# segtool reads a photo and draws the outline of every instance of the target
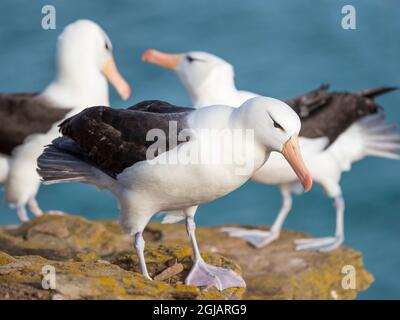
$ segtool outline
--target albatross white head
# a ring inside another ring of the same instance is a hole
[[[234,81],[234,71],[233,66],[224,60],[212,54],[206,52],[194,51],[181,54],[174,54],[164,53],[153,49],[149,49],[144,52],[142,56],[142,60],[148,63],[155,64],[175,71],[183,84],[190,95],[194,105],[197,106],[210,104],[227,103],[229,104],[226,97],[236,93],[236,89]],[[203,101],[205,96],[211,102]],[[218,97],[222,97],[223,100],[218,101]]]
[[[67,107],[85,107],[93,105],[109,105],[107,78],[121,96],[125,100],[129,98],[131,91],[129,86],[120,74],[113,59],[111,42],[109,38],[99,25],[89,20],[78,20],[65,28],[58,39],[56,61],[56,78],[46,89],[42,94],[59,105]]]
[[[245,102],[242,106],[235,110],[242,127],[254,130],[254,136],[255,140],[269,151],[274,151],[282,153],[298,177],[303,186],[305,191],[309,191],[312,186],[312,181],[311,176],[306,167],[301,155],[298,139],[299,132],[301,127],[301,123],[299,118],[292,108],[285,103],[279,100],[267,97],[255,97]]]

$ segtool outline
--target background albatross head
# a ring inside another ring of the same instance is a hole
[[[89,20],[78,20],[66,26],[58,38],[56,59],[57,69],[57,76],[56,81],[59,85],[73,90],[79,95],[85,91],[86,95],[90,94],[99,96],[106,95],[108,101],[107,78],[124,100],[128,99],[131,92],[130,87],[120,74],[115,64],[112,53],[112,45],[110,39],[100,26]]]
[[[208,90],[214,92],[217,90],[222,94],[235,90],[234,77],[234,71],[233,66],[224,60],[212,54],[206,52],[196,51],[178,54],[171,54],[158,51],[153,49],[149,49],[144,52],[142,56],[143,61],[153,64],[175,71],[194,101],[199,96],[203,94]]]

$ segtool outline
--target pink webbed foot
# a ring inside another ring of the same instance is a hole
[[[246,286],[245,282],[241,276],[236,273],[232,270],[214,266],[206,263],[202,260],[195,262],[188,276],[185,281],[186,285],[205,286],[214,286],[221,291],[227,288],[234,287],[244,287]]]

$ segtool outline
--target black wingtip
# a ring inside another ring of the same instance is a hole
[[[363,90],[357,93],[360,95],[367,98],[372,99],[380,95],[382,95],[400,89],[399,87],[387,86],[382,86],[384,87],[380,87],[371,89]]]

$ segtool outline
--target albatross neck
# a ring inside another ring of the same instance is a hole
[[[232,105],[231,101],[234,102],[238,93],[238,91],[235,85],[234,78],[219,74],[215,74],[206,79],[201,85],[197,86],[192,86],[188,85],[186,86],[190,96],[193,106],[197,108],[206,106],[211,105],[218,105],[223,104],[228,105]]]
[[[107,80],[106,79],[97,66],[96,67],[93,63],[80,63],[70,69],[58,63],[56,77],[52,83],[43,91],[42,96],[43,96],[51,100],[57,107],[64,108],[83,108],[96,105],[109,106],[109,97]]]
[[[250,126],[245,119],[245,112],[244,108],[237,108],[233,109],[229,121],[231,130],[240,130],[244,133],[242,134],[243,138],[242,143],[249,143],[248,137],[251,137],[251,148],[245,148],[250,151],[254,153],[254,164],[256,169],[259,169],[268,159],[272,150],[272,149],[261,142],[257,137],[257,133],[254,128]]]

